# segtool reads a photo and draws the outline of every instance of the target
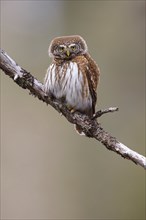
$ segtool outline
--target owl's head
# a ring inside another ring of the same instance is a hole
[[[86,53],[87,51],[87,45],[84,39],[80,36],[76,35],[71,35],[73,36],[65,36],[54,38],[51,43],[49,47],[49,56],[52,57],[59,59],[68,60],[73,58],[79,55],[82,55]]]

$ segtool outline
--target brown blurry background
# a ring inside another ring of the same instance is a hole
[[[58,114],[51,106],[47,106],[34,97],[30,96],[28,91],[23,90],[4,74],[1,71],[1,219],[58,219],[111,219],[130,220],[145,219],[145,172],[143,168],[138,166],[114,153],[109,151],[101,144],[95,140],[77,135],[73,129],[73,125],[68,123],[66,119]],[[100,118],[103,127],[122,142],[132,149],[144,155],[145,151],[145,81],[145,1],[35,1],[8,1],[1,1],[1,47],[19,64],[34,75],[38,80],[43,81],[46,70],[51,61],[48,57],[47,51],[50,41],[57,36],[63,35],[80,34],[87,42],[90,53],[99,65],[101,72],[101,79],[98,91],[98,109],[114,106],[119,106],[120,112],[106,115]]]

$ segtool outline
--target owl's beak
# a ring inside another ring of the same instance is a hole
[[[67,56],[69,57],[70,56],[70,52],[68,48],[66,51]]]

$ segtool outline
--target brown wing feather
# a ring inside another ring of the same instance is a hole
[[[100,71],[97,65],[93,59],[91,57],[89,53],[87,53],[83,56],[87,59],[88,63],[88,68],[86,72],[87,77],[90,91],[92,98],[92,114],[96,113],[95,112],[95,107],[97,99],[97,95],[96,91],[98,83],[99,83],[99,79]]]
[[[100,70],[97,64],[96,63],[91,57],[89,53],[86,53],[85,55],[84,53],[84,57],[88,60],[88,64],[90,72],[90,76],[94,90],[96,91],[98,83],[99,83]]]
[[[96,63],[95,62],[88,53],[84,54],[86,55],[78,56],[72,60],[74,61],[78,64],[80,69],[83,74],[87,79],[88,84],[90,92],[92,99],[92,110],[91,108],[89,114],[92,115],[95,113],[95,107],[97,99],[97,95],[96,91],[99,80],[99,69]]]
[[[86,74],[88,82],[90,92],[92,99],[92,109],[91,114],[92,116],[95,112],[95,107],[97,99],[97,94],[93,87],[93,81],[91,80],[90,71],[88,68],[86,71]]]

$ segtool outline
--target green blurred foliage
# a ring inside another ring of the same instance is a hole
[[[145,171],[131,162],[120,157],[116,154],[110,152],[97,141],[77,135],[71,125],[53,109],[29,95],[27,91],[21,89],[2,73],[1,78],[1,175],[1,219],[50,219],[54,218],[71,219],[97,219],[140,220],[145,219]],[[97,109],[115,106],[120,108],[119,112],[103,116],[100,120],[104,128],[133,150],[145,155],[145,25],[145,1],[53,1],[6,1],[2,0],[1,5],[1,47],[24,68],[31,72],[37,78],[42,82],[47,68],[51,61],[48,57],[47,52],[50,41],[55,37],[61,35],[80,34],[87,42],[90,53],[101,69],[101,79],[98,91],[98,100]]]

